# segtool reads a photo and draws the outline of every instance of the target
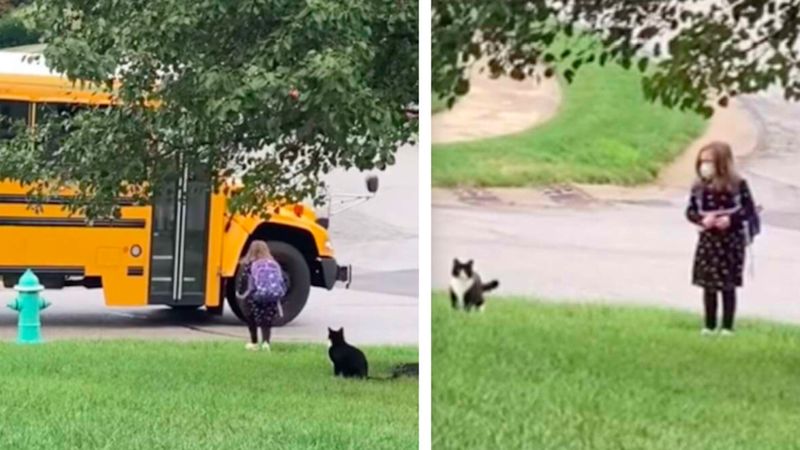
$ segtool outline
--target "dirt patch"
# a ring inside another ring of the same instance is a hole
[[[515,81],[505,76],[495,80],[490,79],[486,73],[480,73],[476,69],[472,75],[470,92],[456,103],[452,109],[435,114],[432,118],[432,140],[433,144],[475,140],[516,133],[535,127],[555,116],[561,103],[561,88],[556,78],[544,79],[539,84],[535,80]]]

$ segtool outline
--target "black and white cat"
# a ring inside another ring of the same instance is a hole
[[[334,376],[341,376],[347,378],[368,378],[368,363],[365,354],[359,349],[349,344],[345,341],[343,328],[336,330],[328,329],[328,337],[330,341],[329,354],[330,359],[334,367]]]
[[[461,308],[467,311],[474,309],[483,311],[485,306],[484,293],[498,287],[500,283],[496,280],[483,284],[480,277],[473,269],[473,259],[463,263],[454,258],[453,263],[450,285],[450,293],[452,308],[457,309]]]

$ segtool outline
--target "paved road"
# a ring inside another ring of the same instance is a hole
[[[275,339],[281,341],[326,341],[328,327],[344,326],[349,340],[362,344],[393,344],[416,345],[418,338],[418,209],[417,204],[418,148],[400,149],[396,165],[379,174],[381,186],[377,196],[368,202],[331,218],[331,236],[340,261],[353,264],[354,280],[349,291],[338,287],[332,291],[313,289],[308,305],[301,315],[291,324],[275,331]],[[204,312],[178,313],[166,308],[114,309],[105,307],[100,291],[70,288],[44,293],[54,304],[43,315],[44,331],[46,339],[85,338],[204,339],[245,339],[247,331],[228,310],[223,317],[208,317]],[[365,173],[336,172],[328,178],[332,192],[363,193]],[[12,339],[15,332],[15,314],[3,308],[0,312],[0,339]],[[0,301],[3,305],[13,297],[13,292],[0,288]]]
[[[553,299],[640,304],[700,311],[700,291],[690,285],[690,275],[696,232],[683,218],[686,197],[679,195],[641,203],[602,203],[565,201],[557,207],[510,206],[488,198],[482,204],[433,206],[433,283],[435,288],[446,289],[449,268],[453,257],[474,258],[483,279],[500,278],[500,294],[521,294]],[[788,105],[771,94],[744,100],[748,107],[762,123],[763,147],[741,162],[758,202],[765,206],[765,228],[755,245],[755,277],[746,279],[739,310],[743,315],[800,323],[800,176],[800,149],[796,144],[800,138],[800,105]]]

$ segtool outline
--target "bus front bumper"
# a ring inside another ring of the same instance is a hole
[[[352,280],[352,266],[348,265],[339,265],[337,261],[333,258],[319,258],[320,277],[321,279],[320,287],[324,287],[329,290],[332,289],[336,282],[340,281],[345,284],[345,288],[349,288]]]

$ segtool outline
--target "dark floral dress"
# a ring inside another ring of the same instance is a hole
[[[701,227],[703,213],[729,211],[730,225],[726,230],[713,229],[701,231],[695,253],[692,280],[693,284],[710,290],[731,290],[742,286],[746,239],[744,229],[744,220],[754,212],[755,206],[747,183],[741,179],[738,189],[721,191],[705,184],[700,184],[693,188],[686,214],[688,220]]]
[[[252,295],[243,296],[248,287],[250,270],[250,264],[245,264],[239,272],[237,276],[236,286],[237,298],[243,313],[246,318],[251,321],[253,325],[261,327],[271,327],[275,319],[279,312],[278,306],[274,305],[265,305],[254,301]]]

